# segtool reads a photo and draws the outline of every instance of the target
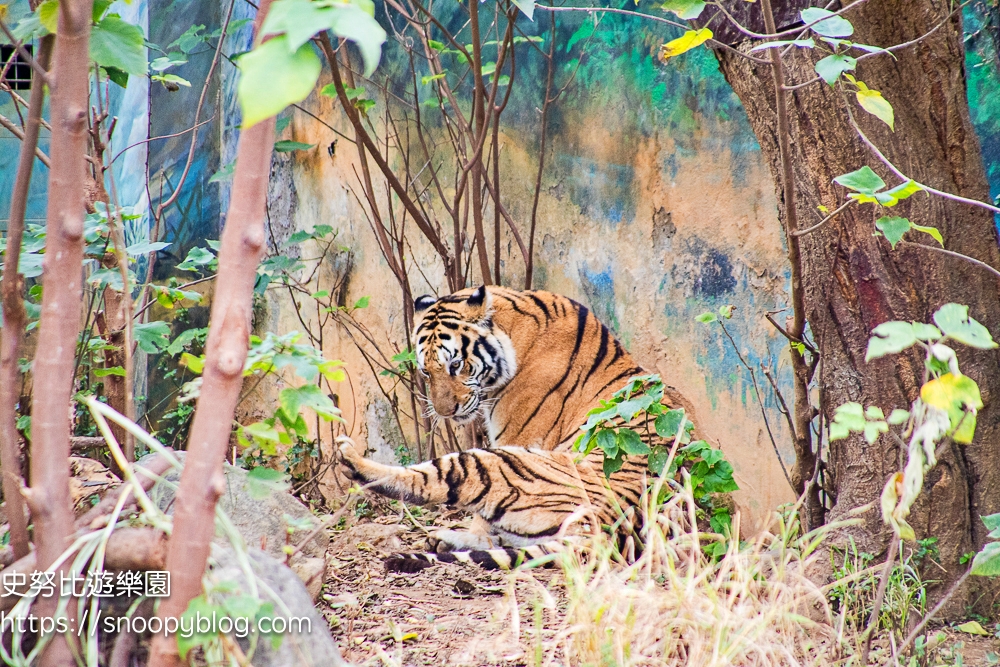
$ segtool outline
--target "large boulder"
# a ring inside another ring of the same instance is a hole
[[[258,549],[250,548],[247,555],[258,586],[260,599],[271,602],[274,606],[273,619],[285,619],[287,629],[277,649],[267,640],[259,640],[251,663],[256,667],[279,667],[346,666],[330,633],[327,622],[314,608],[312,599],[302,583],[291,570]],[[239,564],[232,549],[227,547],[213,550],[212,566],[207,576],[211,588],[236,590],[245,595],[251,589],[247,574]],[[243,650],[247,651],[250,645],[249,638],[235,638]]]
[[[248,547],[255,548],[280,561],[284,561],[286,545],[299,550],[288,565],[302,581],[314,601],[318,599],[323,584],[329,536],[325,530],[320,530],[303,545],[303,542],[321,522],[314,515],[289,493],[274,489],[261,492],[249,478],[247,471],[225,463],[224,467],[225,491],[220,498],[219,506],[228,516]],[[157,483],[150,492],[150,497],[162,511],[172,515],[175,488],[180,476],[177,471],[171,471],[163,477],[172,484]],[[216,544],[228,545],[226,536],[216,535]],[[183,462],[186,452],[175,452]]]

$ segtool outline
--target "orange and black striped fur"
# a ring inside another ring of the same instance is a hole
[[[542,291],[519,291],[498,287],[480,287],[436,299],[425,295],[414,302],[418,317],[413,334],[419,371],[427,380],[432,408],[437,415],[463,424],[481,418],[492,446],[536,447],[548,450],[569,449],[588,411],[623,385],[628,378],[645,373],[613,335],[586,307],[564,296]],[[667,393],[668,401],[680,402],[679,397]]]
[[[575,530],[619,523],[621,509],[636,505],[646,485],[646,457],[634,457],[608,479],[604,476],[600,451],[583,458],[570,450],[589,411],[635,376],[646,373],[588,308],[564,296],[541,291],[523,292],[493,286],[464,290],[442,298],[420,297],[415,303],[419,318],[414,329],[418,370],[426,378],[435,414],[463,424],[481,417],[493,449],[465,451],[407,467],[381,465],[366,459],[346,438],[341,443],[341,456],[353,479],[372,485],[378,493],[417,504],[443,504],[473,512],[473,524],[469,531],[439,531],[431,537],[438,553],[401,555],[387,562],[389,568],[411,570],[439,561],[474,562],[487,567],[508,568],[519,559],[539,557],[553,547],[553,538],[565,534],[569,518],[582,517]],[[666,393],[665,403],[684,404],[678,395]]]

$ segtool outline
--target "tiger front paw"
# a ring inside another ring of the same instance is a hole
[[[337,438],[339,457],[340,461],[346,469],[350,478],[356,480],[363,479],[359,472],[361,466],[364,465],[364,452],[353,440],[346,436],[341,436]]]

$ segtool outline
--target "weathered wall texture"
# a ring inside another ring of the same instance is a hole
[[[789,274],[776,213],[774,187],[743,113],[706,51],[692,53],[663,67],[651,56],[668,34],[629,19],[605,20],[592,29],[593,18],[561,22],[557,40],[589,43],[591,50],[573,85],[554,110],[550,128],[551,149],[543,177],[536,242],[536,288],[565,293],[590,307],[648,369],[657,371],[693,403],[701,433],[726,452],[741,487],[737,500],[757,527],[775,506],[794,499],[767,433],[749,374],[719,327],[695,322],[696,315],[732,303],[738,310],[727,326],[742,357],[754,368],[780,455],[789,464],[793,458],[788,431],[760,365],[773,369],[786,396],[791,395],[786,343],[763,318],[769,310],[783,324]],[[292,181],[297,200],[293,226],[304,230],[321,223],[333,225],[352,257],[346,304],[370,295],[371,305],[356,316],[386,347],[405,348],[399,292],[354,193],[360,194],[355,147],[341,139],[332,157],[326,149],[337,138],[331,130],[298,111],[285,137],[319,146],[296,154]],[[527,80],[513,97],[503,135],[501,178],[505,204],[526,236],[537,160],[541,71],[528,53]],[[391,459],[411,432],[388,417],[388,405],[352,340],[334,326],[323,352],[346,361],[353,380],[340,394],[351,433],[367,441],[381,459]],[[414,233],[411,271],[415,292],[446,293],[440,264]],[[502,248],[504,285],[522,286],[524,271],[522,256],[505,228]],[[348,136],[350,126],[329,99],[313,97],[304,106]],[[299,326],[286,300],[271,299],[269,327],[283,331]],[[997,102],[976,72],[973,96],[980,105]],[[525,31],[543,33],[544,26],[526,24]],[[579,54],[560,55],[572,67]],[[474,264],[470,284],[479,281],[478,264]],[[413,266],[422,265],[427,281]]]
[[[648,28],[617,23],[603,36],[612,56],[581,73],[594,81],[579,83],[559,107],[550,129],[550,154],[543,179],[536,242],[536,287],[566,294],[590,307],[648,369],[658,372],[694,404],[698,426],[732,461],[742,490],[737,498],[756,520],[792,496],[762,422],[749,377],[718,326],[695,322],[696,315],[728,303],[738,306],[729,328],[745,359],[758,371],[761,362],[787,376],[783,341],[763,319],[764,312],[785,307],[787,274],[776,215],[773,187],[742,114],[709,56],[667,69],[651,60],[657,39],[637,45],[628,28],[645,32]],[[316,150],[299,152],[293,168],[298,229],[331,223],[354,258],[346,302],[370,295],[371,305],[356,315],[377,337],[400,348],[405,347],[399,291],[378,249],[370,227],[351,190],[358,187],[355,147],[341,139],[332,158],[325,149],[337,136],[305,114],[296,113],[287,138],[318,145]],[[354,433],[368,440],[381,458],[391,456],[399,444],[400,430],[385,414],[387,406],[369,370],[344,332],[332,327],[325,354],[348,362],[357,406],[342,394],[344,411]],[[527,92],[502,137],[501,181],[507,208],[526,236],[538,153],[537,113]],[[443,277],[428,248],[417,246],[412,261],[431,269],[428,285],[413,268],[415,292],[446,293]],[[505,228],[502,246],[504,284],[522,286],[525,263]],[[781,455],[792,461],[789,439],[771,391],[762,389]],[[345,119],[326,98],[309,98],[306,108],[349,135]],[[271,301],[272,327],[280,331],[300,326],[280,295]],[[608,84],[628,71],[635,76],[621,85]],[[469,282],[480,280],[476,263]]]

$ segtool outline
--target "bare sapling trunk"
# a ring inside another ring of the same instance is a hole
[[[25,494],[33,516],[38,569],[49,568],[69,545],[75,527],[69,492],[70,408],[74,377],[74,361],[82,310],[83,223],[85,210],[85,161],[87,130],[89,40],[92,0],[62,0],[58,9],[58,30],[54,48],[51,111],[51,169],[48,187],[47,231],[44,261],[42,310],[38,341],[39,354],[34,361],[34,379],[30,487]],[[43,667],[75,664],[64,636],[55,636],[41,657]],[[39,614],[53,614],[58,598],[40,598]]]
[[[171,595],[161,603],[158,614],[162,618],[180,618],[191,599],[202,593],[202,578],[215,529],[215,505],[224,489],[223,465],[232,429],[232,421],[241,388],[251,326],[253,289],[265,242],[266,195],[275,133],[275,121],[273,117],[242,131],[239,140],[231,204],[222,233],[218,274],[211,312],[202,385],[188,443],[188,453],[176,498],[173,529],[168,548],[166,564],[170,573]],[[154,638],[149,667],[181,665],[175,635]],[[254,23],[257,35],[271,1],[262,0]]]
[[[0,468],[3,472],[3,490],[9,523],[10,541],[15,557],[19,559],[27,555],[30,548],[21,489],[23,485],[23,475],[19,437],[16,424],[20,385],[18,364],[26,323],[26,315],[23,304],[24,284],[18,269],[28,195],[41,123],[42,110],[44,106],[45,86],[35,75],[31,88],[28,113],[12,195],[2,285],[2,301],[4,328],[0,332]],[[44,68],[48,67],[55,37],[51,35],[42,38],[36,61]]]

